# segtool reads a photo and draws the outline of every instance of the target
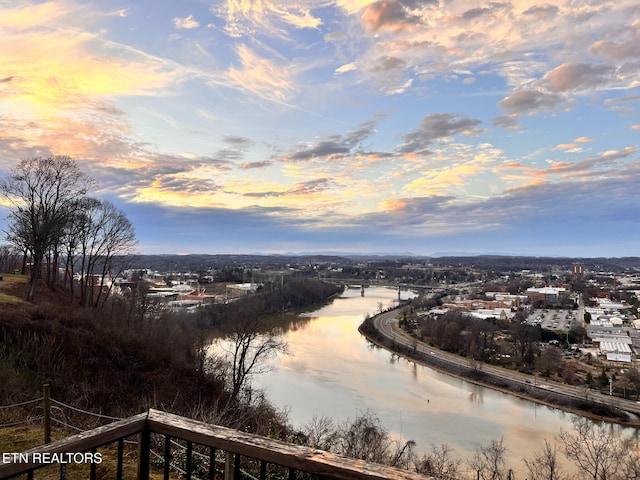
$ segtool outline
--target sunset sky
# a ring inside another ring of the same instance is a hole
[[[23,157],[71,155],[99,184],[93,195],[115,202],[134,223],[140,253],[292,253],[309,252],[438,254],[443,253],[492,253],[567,256],[640,256],[640,2],[625,0],[478,1],[466,0],[314,0],[142,1],[98,0],[36,2],[0,0],[0,176],[4,177]],[[0,207],[0,227],[5,228],[6,207]]]

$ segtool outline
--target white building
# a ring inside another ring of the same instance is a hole
[[[632,354],[630,346],[628,344],[622,343],[615,341],[602,341],[599,348],[602,355],[606,355],[608,361],[613,361],[626,362],[631,363],[631,354]]]

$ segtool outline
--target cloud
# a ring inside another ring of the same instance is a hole
[[[554,148],[561,150],[565,150],[572,149],[576,147],[576,144],[574,143],[570,143],[568,144],[559,144]]]
[[[506,129],[513,130],[521,130],[523,127],[517,123],[519,116],[518,114],[510,114],[506,115],[503,115],[496,117],[492,120],[492,124]]]
[[[224,30],[230,37],[241,37],[259,34],[284,38],[290,38],[286,28],[293,27],[297,29],[304,29],[308,28],[317,29],[322,25],[322,19],[311,13],[312,8],[304,6],[293,0],[275,1],[263,0],[225,0],[221,5],[212,7],[212,11],[222,17],[225,22]],[[322,6],[322,2],[317,2],[318,7]]]
[[[462,200],[446,195],[403,197],[389,199],[382,202],[380,211],[365,215],[353,221],[353,226],[379,225],[378,231],[386,232],[404,232],[404,238],[413,237],[428,245],[439,237],[446,237],[457,244],[466,245],[476,251],[478,245],[491,245],[492,251],[514,251],[513,241],[519,242],[514,250],[547,248],[549,254],[559,255],[555,243],[547,239],[558,239],[558,246],[568,241],[574,250],[581,247],[575,242],[575,231],[589,225],[599,225],[599,231],[619,231],[621,225],[625,225],[633,231],[638,231],[634,210],[640,201],[640,191],[636,187],[633,177],[640,169],[640,165],[618,177],[595,177],[583,182],[541,182],[511,189],[504,193],[480,199]],[[539,225],[545,225],[545,241],[538,245],[539,237]],[[602,240],[596,235],[593,239],[595,247]],[[549,223],[548,218],[553,218],[554,222]]]
[[[0,15],[0,27],[7,28],[16,31],[22,31],[55,21],[66,16],[70,11],[59,2],[50,1],[32,5],[22,5],[12,8],[2,10],[2,15]]]
[[[549,93],[539,90],[517,90],[497,103],[499,107],[513,112],[517,114],[525,113],[529,111],[543,109],[552,110],[564,101],[565,97],[556,93]]]
[[[449,137],[459,133],[471,134],[475,131],[475,127],[482,122],[479,120],[453,114],[436,113],[425,116],[421,122],[420,128],[404,136],[404,143],[398,147],[397,151],[402,154],[411,153],[422,153],[426,152],[427,147],[435,141]]]
[[[326,178],[322,178],[304,182],[300,182],[285,190],[279,191],[271,191],[249,192],[242,194],[251,197],[258,197],[262,198],[269,197],[281,197],[304,196],[321,192],[327,189],[328,186],[331,185],[331,181]]]
[[[632,95],[634,96],[629,96],[618,98],[614,98],[606,99],[604,102],[605,105],[610,105],[620,103],[636,101],[640,100],[640,96],[638,95]]]
[[[130,13],[130,8],[122,8],[124,9],[119,9],[114,11],[108,12],[104,15],[109,16],[115,16],[123,18],[128,17]]]
[[[239,167],[244,170],[265,168],[272,165],[274,163],[271,161],[257,161],[255,162],[244,163]]]
[[[200,25],[198,21],[196,21],[193,15],[189,15],[183,18],[177,17],[174,18],[173,21],[175,28],[180,29],[185,29],[189,30],[198,28]]]
[[[589,143],[594,140],[588,137],[583,136],[575,139],[572,143],[560,144],[556,145],[555,149],[563,150],[569,153],[574,153],[581,152],[582,148],[577,146],[578,144],[585,143]]]
[[[523,15],[530,16],[534,17],[539,20],[549,20],[556,16],[560,11],[558,7],[554,5],[537,5],[530,8],[523,12]]]
[[[349,154],[373,133],[376,125],[375,121],[367,121],[351,131],[343,135],[338,134],[330,136],[311,145],[285,155],[283,159],[287,161],[307,161],[318,158],[324,158],[333,159],[346,157]]]
[[[3,47],[0,51],[0,76],[11,84],[11,90],[2,96],[1,100],[6,109],[35,117],[58,116],[91,109],[114,97],[140,95],[162,95],[184,72],[171,63],[132,48],[110,42],[101,35],[70,26],[58,27],[81,17],[84,11],[79,7],[65,9],[56,3],[50,2],[34,6],[27,6],[1,11],[0,25],[2,29]]]
[[[474,8],[466,11],[460,16],[464,20],[471,20],[489,13],[492,11],[490,8],[485,7],[479,8],[481,7],[477,8]]]
[[[640,58],[640,26],[636,21],[631,27],[620,31],[620,33],[628,38],[621,41],[605,40],[600,40],[593,43],[589,50],[590,53],[597,56],[603,56],[608,59],[617,62],[631,59],[632,60]]]
[[[356,70],[359,68],[353,63],[349,63],[336,68],[334,73],[339,74],[340,74]]]
[[[469,178],[473,178],[485,169],[479,164],[468,163],[460,165],[448,166],[438,169],[431,169],[423,174],[423,176],[406,185],[405,189],[410,192],[419,196],[434,195],[440,195],[447,191],[453,186],[458,186],[465,185]]]
[[[374,66],[372,70],[375,72],[382,72],[394,70],[403,69],[406,67],[406,63],[403,59],[396,57],[384,56],[377,59]]]
[[[181,197],[187,197],[193,195],[210,194],[219,189],[213,180],[200,178],[191,178],[175,175],[177,176],[166,176],[159,179],[154,183],[153,187],[165,195],[171,192]]]
[[[369,4],[364,10],[362,14],[362,23],[368,31],[373,32],[384,30],[395,32],[401,31],[420,24],[420,17],[411,13],[410,10],[418,4],[425,3],[430,4],[434,2],[423,2],[411,0],[388,0],[386,1],[379,1]]]
[[[388,0],[380,1],[339,2],[340,7],[369,35],[363,40],[359,29],[345,30],[346,40],[340,44],[347,50],[351,44],[363,50],[350,57],[342,65],[357,64],[361,75],[357,78],[383,87],[379,91],[388,94],[409,92],[424,88],[441,88],[443,76],[464,71],[469,78],[477,78],[483,71],[501,77],[512,91],[504,95],[500,107],[518,115],[573,106],[573,97],[626,86],[630,88],[636,85],[640,66],[634,63],[640,44],[640,24],[631,22],[634,12],[628,9],[634,2],[602,2],[598,4],[561,0],[557,2],[488,2],[472,6],[461,0],[446,1]],[[518,128],[513,118],[503,117],[496,121],[506,128]],[[382,59],[397,59],[393,65]],[[593,38],[603,39],[594,44]]]
[[[267,58],[262,57],[241,43],[236,49],[236,53],[240,61],[240,67],[231,67],[226,74],[230,81],[237,87],[248,91],[263,99],[275,101],[285,101],[295,92],[295,85],[292,77],[295,73],[295,69],[290,65],[279,64]]]
[[[254,141],[246,137],[229,135],[222,138],[222,141],[226,144],[230,146],[230,148],[224,148],[217,150],[213,157],[219,162],[230,163],[244,158],[254,145]]]
[[[560,92],[592,89],[598,86],[606,84],[613,80],[615,71],[615,67],[606,65],[599,65],[591,63],[579,63],[575,64],[564,64],[557,67],[546,74],[541,81],[542,84],[547,86],[551,92]]]
[[[240,136],[229,135],[222,138],[223,142],[234,146],[240,148],[249,148],[254,145],[254,141],[249,138]]]
[[[564,175],[571,174],[576,181],[578,177],[594,177],[619,176],[623,170],[620,169],[621,165],[618,161],[627,158],[637,151],[632,147],[626,147],[619,150],[612,150],[606,151],[595,157],[590,157],[575,163],[555,162],[543,173],[546,175]]]

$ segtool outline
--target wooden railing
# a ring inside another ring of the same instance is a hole
[[[47,466],[40,460],[68,454],[77,455],[85,451],[97,455],[99,447],[114,449],[110,445],[117,444],[114,477],[123,480],[125,440],[137,436],[137,471],[135,478],[149,480],[152,469],[156,478],[170,479],[171,469],[177,469],[187,479],[222,479],[226,480],[253,479],[279,479],[386,480],[426,480],[424,476],[390,467],[353,459],[310,448],[206,423],[151,409],[147,412],[17,454],[4,455],[0,464],[0,479],[15,478],[37,479],[36,470]],[[89,465],[88,478],[97,478],[95,461]],[[61,465],[61,478],[65,478],[67,469],[72,469],[75,464]],[[171,464],[179,456],[181,460],[180,467]]]

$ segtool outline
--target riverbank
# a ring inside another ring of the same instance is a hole
[[[462,366],[458,363],[446,360],[442,355],[435,356],[424,353],[427,344],[411,338],[417,347],[410,347],[401,344],[386,336],[375,327],[375,316],[367,319],[359,326],[359,332],[366,337],[368,341],[397,355],[450,376],[456,377],[474,384],[492,389],[543,405],[586,417],[595,420],[608,422],[630,427],[640,428],[640,418],[636,415],[597,401],[588,397],[600,394],[586,391],[585,399],[578,399],[572,396],[546,389],[541,389],[529,384],[523,384],[500,377],[483,370],[481,363],[474,362],[468,366]],[[421,345],[423,351],[416,345]]]

